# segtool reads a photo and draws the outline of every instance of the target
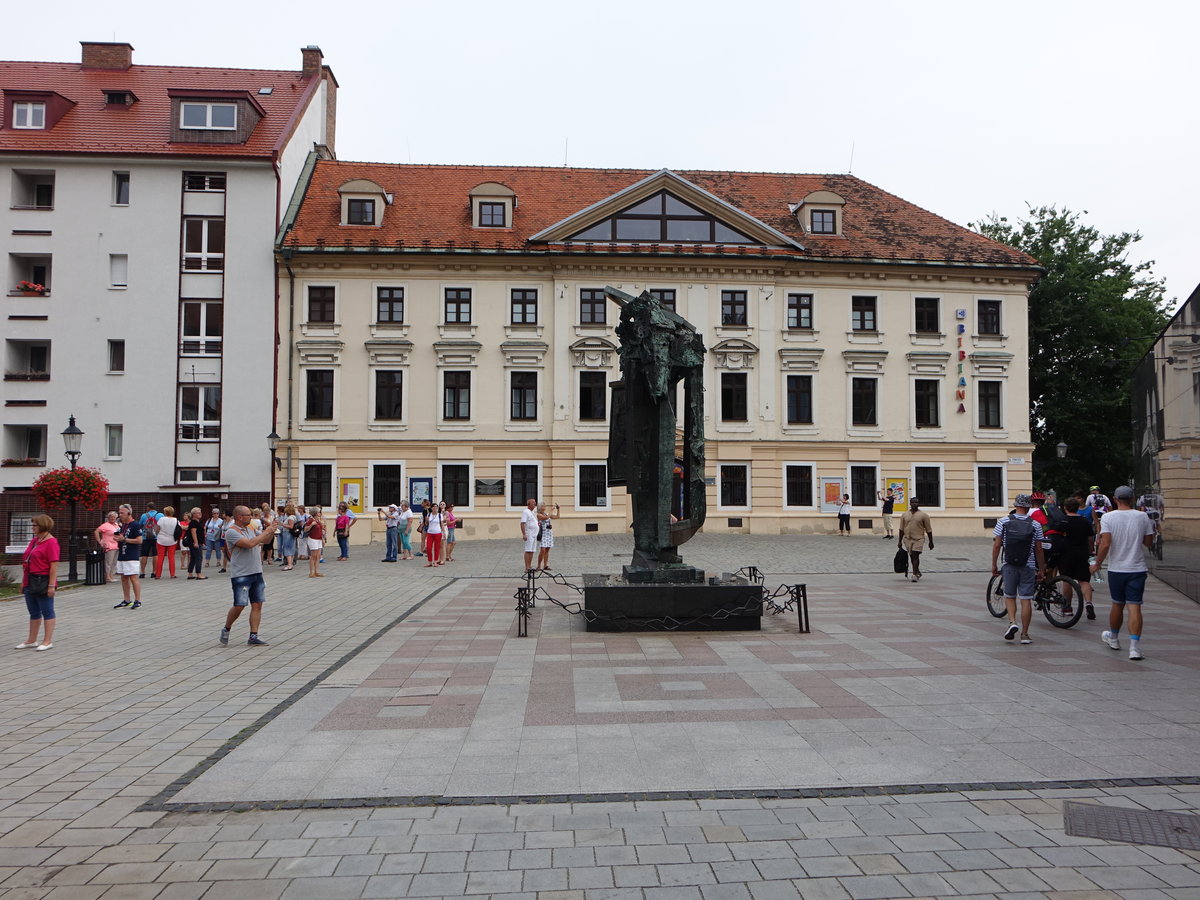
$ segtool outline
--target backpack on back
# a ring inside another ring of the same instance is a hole
[[[1003,543],[1005,563],[1014,566],[1025,566],[1028,561],[1034,537],[1034,520],[1029,516],[1023,518],[1010,516],[1005,526]]]
[[[1065,534],[1068,527],[1069,518],[1058,504],[1045,508],[1045,514],[1047,518],[1047,529]]]

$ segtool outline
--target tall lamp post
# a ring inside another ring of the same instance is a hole
[[[82,453],[81,448],[84,432],[77,427],[75,417],[71,414],[68,426],[62,433],[65,449],[65,456],[69,460],[71,471],[75,470],[77,462]],[[69,569],[68,580],[75,583],[78,579],[76,551],[77,507],[77,497],[71,496],[71,514],[69,544]]]
[[[277,457],[276,452],[281,438],[274,429],[266,438],[271,455],[273,466],[271,473],[271,489],[269,493],[269,501],[276,504],[276,493],[274,489],[274,480],[277,470],[282,468],[281,463]]]

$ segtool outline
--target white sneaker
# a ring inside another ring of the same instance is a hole
[[[1114,650],[1119,650],[1121,649],[1118,637],[1111,630],[1104,630],[1101,635],[1101,640]]]
[[[36,652],[48,651],[48,650],[52,649],[53,645],[52,643],[37,645]]]
[[[1131,643],[1129,654],[1129,660],[1142,660],[1145,658],[1136,645]]]
[[[14,649],[18,650],[23,649],[32,648],[38,646],[37,642],[35,641],[33,642],[24,642],[15,646]]]
[[[1004,635],[1004,639],[1010,641],[1016,636],[1019,630],[1018,624],[1010,623],[1007,627]]]

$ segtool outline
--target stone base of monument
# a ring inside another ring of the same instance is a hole
[[[738,576],[724,576],[703,581],[703,572],[699,572],[700,582],[667,583],[650,581],[632,582],[623,576],[592,574],[584,574],[584,607],[591,614],[586,617],[586,630],[590,632],[634,631],[674,631],[760,630],[762,613],[762,588]]]

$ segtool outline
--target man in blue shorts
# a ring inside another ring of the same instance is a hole
[[[1020,644],[1032,644],[1029,629],[1032,618],[1032,601],[1035,594],[1038,572],[1045,569],[1045,559],[1042,545],[1043,535],[1040,524],[1028,513],[1033,502],[1029,494],[1020,494],[1015,497],[1013,513],[1000,519],[995,527],[992,554],[992,574],[1003,576],[1003,591],[1009,619],[1004,638],[1010,641],[1021,631]],[[1021,603],[1021,625],[1018,629],[1016,611],[1018,598]],[[1003,550],[1003,570],[997,567]]]
[[[258,636],[263,603],[265,599],[265,585],[260,547],[271,543],[278,528],[278,520],[260,531],[252,526],[252,512],[247,506],[236,506],[233,513],[234,521],[226,530],[226,540],[230,558],[228,565],[233,594],[233,604],[227,615],[225,625],[220,634],[220,644],[228,645],[231,627],[248,604],[251,608],[249,619],[250,633],[247,644],[251,646],[267,646],[267,642]]]
[[[1108,583],[1113,603],[1109,614],[1110,629],[1102,632],[1102,641],[1114,650],[1120,650],[1119,633],[1123,623],[1125,607],[1129,606],[1129,657],[1132,661],[1145,659],[1140,649],[1143,595],[1148,575],[1143,550],[1152,543],[1155,525],[1146,513],[1132,508],[1135,496],[1133,487],[1121,486],[1113,493],[1118,507],[1103,516],[1100,524],[1101,532],[1095,562],[1090,568],[1093,573],[1108,559]]]

